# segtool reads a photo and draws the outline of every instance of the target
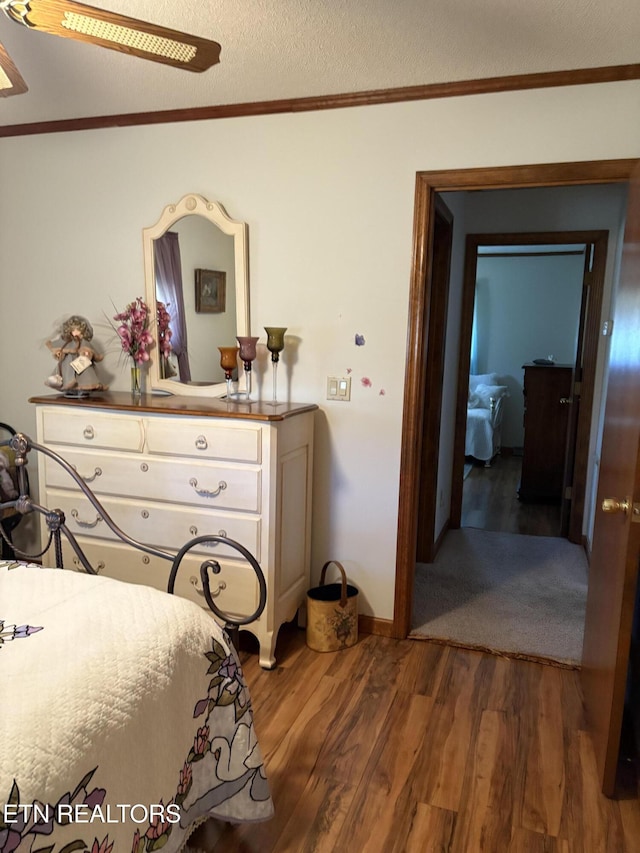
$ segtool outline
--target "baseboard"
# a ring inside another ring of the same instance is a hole
[[[358,620],[358,632],[392,638],[394,637],[393,628],[394,624],[392,620],[360,614]]]

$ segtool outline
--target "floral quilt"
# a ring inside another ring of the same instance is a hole
[[[73,572],[0,561],[0,853],[75,853],[150,853],[164,847],[165,853],[178,852],[195,826],[208,817],[237,822],[267,820],[274,810],[254,727],[250,697],[233,647],[213,619],[196,604],[151,588]]]

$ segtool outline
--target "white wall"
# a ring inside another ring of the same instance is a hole
[[[339,558],[362,593],[362,611],[389,619],[393,611],[400,452],[415,178],[417,170],[640,157],[640,82],[621,83],[518,92],[317,112],[0,139],[0,307],[3,319],[0,353],[3,365],[3,419],[33,434],[36,420],[28,396],[47,392],[43,384],[52,364],[43,343],[51,335],[55,320],[73,312],[85,314],[109,346],[105,365],[114,389],[127,389],[128,379],[105,317],[143,291],[142,228],[155,222],[165,205],[192,191],[222,202],[230,216],[249,223],[252,331],[260,334],[264,325],[285,325],[301,343],[284,354],[283,386],[294,401],[318,401],[312,552],[314,578],[325,560]],[[340,375],[352,370],[352,400],[349,404],[324,401],[327,375]],[[354,334],[364,334],[366,346],[355,347]]]

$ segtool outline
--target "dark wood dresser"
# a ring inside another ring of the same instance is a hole
[[[568,400],[571,396],[573,367],[569,365],[543,365],[525,364],[524,369],[524,446],[521,479],[518,495],[520,500],[526,502],[560,502],[562,493],[569,412]]]

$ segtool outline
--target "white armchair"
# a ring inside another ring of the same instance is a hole
[[[505,399],[509,396],[507,387],[501,384],[497,373],[470,375],[469,380],[465,450],[465,455],[485,462],[485,466],[489,467],[493,458],[499,453],[501,445],[501,428]]]

